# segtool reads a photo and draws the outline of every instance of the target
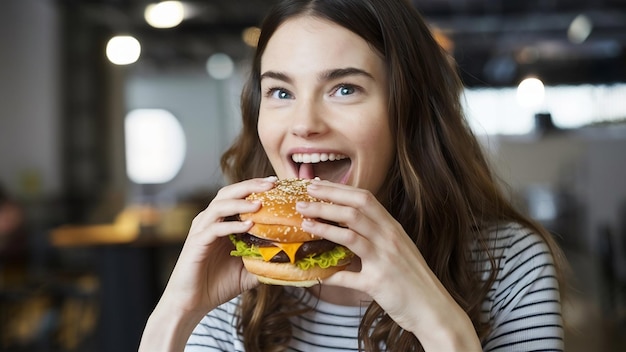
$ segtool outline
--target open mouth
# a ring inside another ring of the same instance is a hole
[[[317,177],[323,180],[345,184],[347,181],[351,164],[350,158],[345,155],[337,153],[296,153],[291,156],[292,160],[296,165],[299,178],[310,179]]]

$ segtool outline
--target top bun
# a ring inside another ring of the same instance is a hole
[[[291,179],[285,179],[276,181],[274,188],[265,192],[251,194],[245,199],[250,200],[259,200],[263,206],[256,212],[239,214],[241,220],[250,220],[255,224],[248,232],[257,237],[279,242],[302,242],[323,239],[304,231],[301,227],[303,216],[295,210],[296,202],[304,201],[309,202],[321,201],[308,195],[307,190],[310,180],[298,179]]]

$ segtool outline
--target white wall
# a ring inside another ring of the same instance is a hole
[[[180,121],[187,138],[187,155],[181,170],[174,180],[164,186],[166,193],[175,195],[188,194],[215,187],[224,183],[219,165],[219,158],[236,134],[240,125],[239,104],[241,85],[239,76],[225,81],[212,80],[205,72],[190,72],[181,74],[138,75],[129,77],[126,84],[126,101],[127,111],[140,108],[159,108],[167,110],[174,114]]]
[[[577,229],[581,238],[575,239],[587,249],[594,251],[598,249],[598,235],[602,226],[608,225],[615,231],[619,231],[620,221],[618,211],[621,203],[626,201],[626,128],[617,126],[588,128],[543,138],[526,136],[490,137],[488,144],[496,170],[515,192],[521,195],[533,187],[543,187],[557,192],[565,191],[571,194],[582,207],[581,220],[581,228]]]
[[[58,23],[57,13],[52,2],[40,0],[16,0],[0,2],[0,175],[0,182],[12,193],[18,196],[38,196],[60,192],[61,183],[60,164],[60,142],[58,136],[60,101],[60,87],[58,74],[59,64],[58,50],[59,46]]]

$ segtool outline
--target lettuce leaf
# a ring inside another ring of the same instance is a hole
[[[309,269],[315,266],[318,266],[322,268],[326,268],[334,266],[337,266],[340,261],[345,258],[351,257],[352,253],[346,248],[342,246],[337,246],[329,251],[313,256],[308,256],[299,260],[295,263],[300,269],[305,270]]]
[[[308,256],[299,260],[294,264],[303,270],[307,270],[315,266],[318,266],[322,268],[326,268],[339,265],[337,264],[345,258],[349,258],[353,256],[352,252],[346,248],[338,245],[330,251],[315,255]],[[235,249],[230,252],[230,256],[241,256],[262,258],[257,246],[248,246],[245,242],[237,240],[234,235],[230,235],[231,240],[235,246]]]
[[[230,235],[229,237],[231,241],[235,246],[235,250],[232,250],[230,253],[231,256],[250,257],[257,257],[262,258],[257,246],[249,246],[244,242],[236,239],[235,235]]]

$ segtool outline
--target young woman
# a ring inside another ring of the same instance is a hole
[[[243,132],[221,159],[224,171],[232,180],[196,218],[162,298],[147,323],[140,349],[144,351],[175,350],[206,351],[383,351],[460,351],[563,350],[563,335],[560,311],[557,261],[561,261],[557,246],[546,232],[515,210],[501,193],[478,144],[464,120],[460,102],[463,87],[451,60],[434,40],[424,21],[408,2],[400,0],[287,0],[276,5],[264,22],[249,80],[242,95]],[[253,224],[232,219],[236,214],[258,210],[259,204],[243,199],[249,194],[270,189],[277,178],[320,177],[308,187],[309,194],[328,203],[300,203],[297,209],[304,217],[341,223],[345,228],[311,220],[302,223],[305,230],[347,247],[358,257],[347,271],[339,272],[309,290],[262,285],[242,267],[241,259],[230,256],[229,234],[246,232]]]

